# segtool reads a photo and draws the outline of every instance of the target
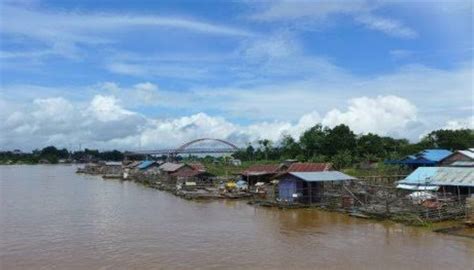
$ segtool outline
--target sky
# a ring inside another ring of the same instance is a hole
[[[434,129],[474,128],[473,51],[473,5],[471,1],[286,1],[139,1],[81,1],[1,0],[0,5],[0,149],[21,149],[26,151],[51,145],[75,149],[79,147],[128,150],[174,147],[190,140],[205,137],[225,139],[241,146],[264,138],[278,142],[285,134],[298,138],[302,132],[318,123],[330,127],[345,123],[357,134],[373,133],[416,141]]]

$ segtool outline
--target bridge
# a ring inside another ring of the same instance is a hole
[[[147,150],[129,151],[125,152],[125,156],[144,155],[165,155],[174,157],[180,154],[210,154],[229,153],[233,153],[239,150],[237,146],[227,141],[221,139],[207,138],[200,138],[186,143],[176,148],[171,148],[152,150]],[[205,142],[210,142],[217,142],[221,144],[225,145],[225,147],[214,148],[208,147],[194,148],[190,148],[190,146],[198,143]]]

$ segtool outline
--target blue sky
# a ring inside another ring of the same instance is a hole
[[[0,95],[1,145],[31,149],[49,144],[67,145],[88,144],[92,147],[127,149],[141,147],[158,147],[172,145],[201,136],[227,138],[242,144],[266,137],[276,141],[285,133],[298,138],[301,131],[317,123],[332,126],[345,122],[359,134],[370,132],[415,140],[432,129],[473,127],[473,54],[472,3],[468,1],[231,1],[2,1],[0,25]]]

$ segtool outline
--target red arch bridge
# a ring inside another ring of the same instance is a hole
[[[221,139],[207,138],[201,138],[186,143],[176,148],[161,149],[153,150],[126,151],[125,154],[127,156],[142,155],[161,155],[176,156],[180,154],[216,154],[233,153],[241,149],[230,142]],[[192,144],[197,144],[203,142],[217,142],[220,144],[224,145],[224,147],[211,147],[191,148]]]

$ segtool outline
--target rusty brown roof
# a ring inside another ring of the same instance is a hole
[[[201,171],[202,172],[206,171],[206,170],[205,166],[201,163],[197,163],[199,162],[195,163],[188,163],[189,166],[193,168],[193,170]]]
[[[273,174],[277,173],[280,167],[280,165],[276,164],[257,164],[259,165],[255,165],[251,166],[242,172],[242,175],[256,175]]]
[[[332,164],[330,163],[292,163],[287,170],[287,172],[312,172],[327,171],[332,170]]]
[[[192,177],[201,174],[202,172],[195,170],[180,170],[176,172],[170,174],[170,176],[177,177]]]

